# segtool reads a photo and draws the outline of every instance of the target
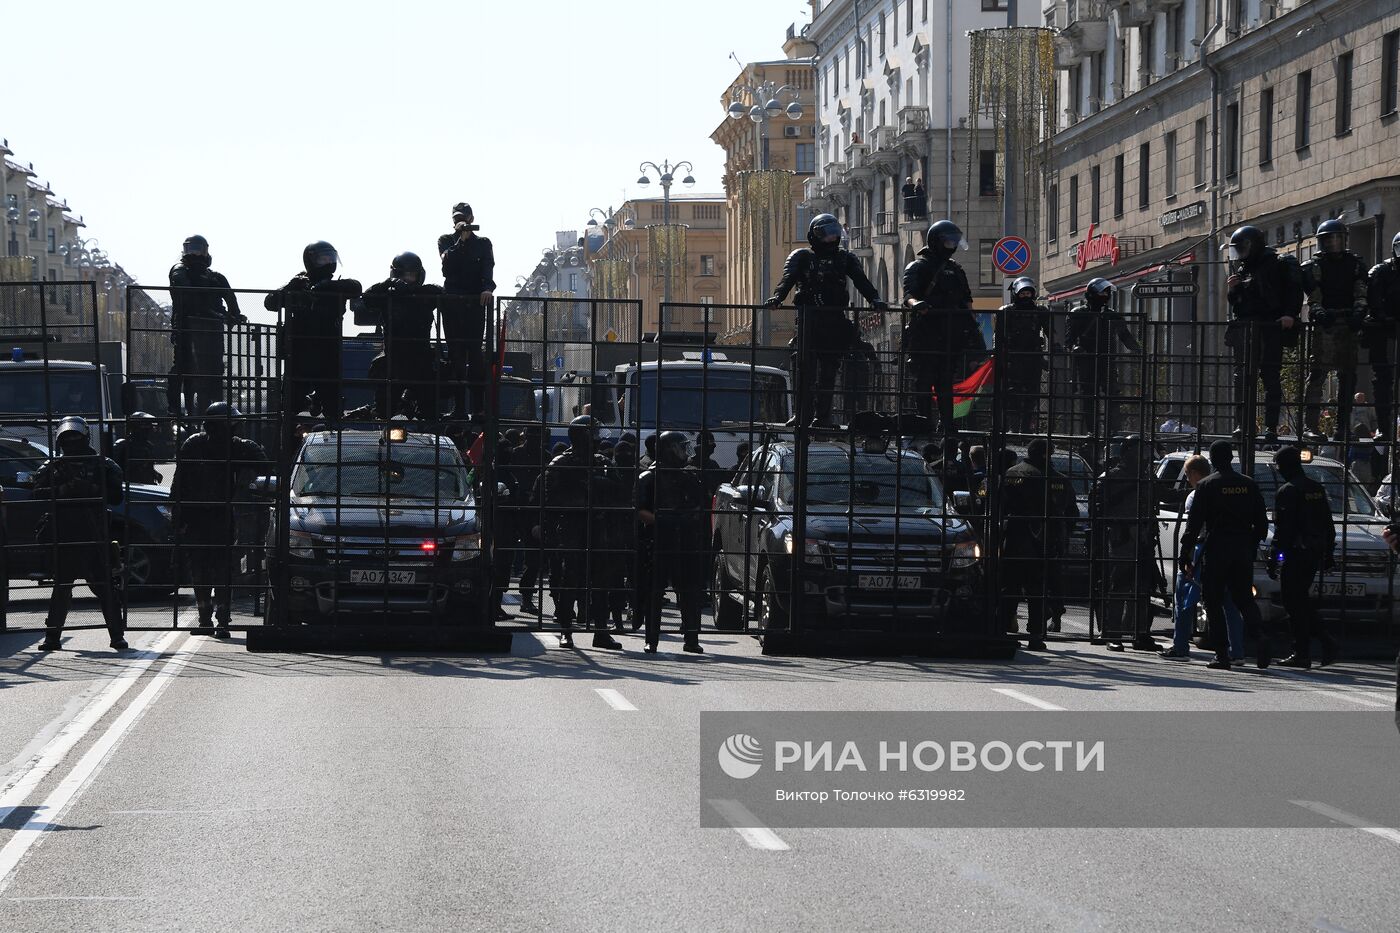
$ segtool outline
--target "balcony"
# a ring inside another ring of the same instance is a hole
[[[1125,27],[1137,27],[1146,25],[1152,22],[1154,15],[1153,4],[1148,0],[1124,0],[1118,6],[1121,25]]]
[[[803,182],[803,203],[815,210],[823,212],[829,211],[833,203],[833,199],[827,194],[825,180],[820,176],[807,179]]]
[[[868,227],[862,226],[848,226],[847,231],[847,247],[854,255],[868,257],[873,256],[873,250],[869,237],[870,231]]]
[[[1053,37],[1054,67],[1059,70],[1067,70],[1080,63],[1082,57],[1079,48],[1064,35],[1057,34]]]
[[[1071,42],[1080,56],[1105,51],[1107,46],[1108,23],[1107,18],[1107,5],[1105,0],[1067,0],[1066,7],[1067,23],[1062,35]]]
[[[834,200],[838,203],[844,204],[850,195],[851,185],[844,177],[846,162],[827,162],[820,176],[821,182],[820,189],[823,197]]]
[[[900,229],[898,213],[893,211],[877,212],[873,229],[873,242],[878,245],[898,245]]]
[[[871,151],[868,158],[876,169],[887,174],[893,174],[897,172],[905,157],[905,153],[898,146],[896,130],[891,126],[879,126],[870,134]]]
[[[868,189],[875,176],[875,168],[869,158],[869,145],[862,143],[847,146],[844,171],[842,177],[845,182],[857,188]]]

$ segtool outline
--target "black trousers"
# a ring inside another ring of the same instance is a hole
[[[112,568],[107,544],[86,542],[82,543],[60,543],[55,546],[57,550],[53,588],[46,619],[47,637],[56,640],[62,631],[72,604],[72,592],[75,581],[81,578],[97,598],[111,639],[115,641],[122,637],[125,626],[112,578]]]
[[[1007,395],[1005,408],[1007,429],[1016,432],[1033,433],[1037,430],[1043,368],[1041,355],[1025,356],[1012,355],[1008,362],[1005,386]]]
[[[824,423],[830,422],[833,410],[836,379],[842,360],[849,348],[851,328],[849,320],[843,311],[833,308],[801,308],[796,319],[797,332],[794,338],[799,424],[812,420],[814,407],[816,419]]]
[[[1242,616],[1247,632],[1251,626],[1263,636],[1263,626],[1261,614],[1252,591],[1254,575],[1255,543],[1247,541],[1233,542],[1226,541],[1206,546],[1201,562],[1208,568],[1202,584],[1201,597],[1206,610],[1210,633],[1217,660],[1227,661],[1229,657],[1229,641],[1224,609],[1224,598],[1227,593]]]
[[[915,398],[915,410],[927,419],[932,417],[936,392],[940,429],[946,435],[956,431],[954,388],[967,362],[964,341],[964,324],[953,313],[932,311],[916,315],[905,328],[902,336],[901,347],[906,359]]]
[[[1140,554],[1135,561],[1127,554],[1110,554],[1105,573],[1106,584],[1105,615],[1102,630],[1112,638],[1124,633],[1130,633],[1134,639],[1150,635],[1152,617],[1150,599],[1156,584],[1158,570],[1151,551]]]
[[[1310,555],[1286,556],[1279,572],[1280,596],[1289,617],[1294,646],[1294,653],[1303,658],[1311,657],[1311,639],[1315,636],[1321,640],[1327,639],[1312,591],[1320,566],[1320,561]]]
[[[1075,354],[1072,361],[1079,422],[1082,432],[1090,437],[1111,437],[1118,422],[1118,403],[1112,399],[1117,389],[1118,372],[1110,355],[1081,352]],[[1103,415],[1100,419],[1100,399],[1103,406]]]
[[[645,609],[645,641],[653,646],[659,641],[664,593],[669,588],[674,591],[681,617],[681,629],[687,638],[698,636],[700,630],[702,595],[705,575],[702,566],[702,559],[697,553],[705,548],[706,541],[692,542],[692,548],[670,547],[652,551]]]
[[[467,414],[484,412],[486,407],[486,386],[489,372],[484,356],[484,342],[486,313],[477,296],[455,296],[455,301],[444,320],[448,357],[450,391],[454,404],[453,417],[465,418]]]
[[[1370,331],[1365,336],[1369,362],[1372,368],[1372,401],[1375,407],[1376,423],[1386,438],[1393,438],[1395,433],[1394,408],[1396,337],[1393,328],[1387,328],[1386,332]]]
[[[221,380],[224,374],[224,357],[225,327],[221,321],[211,318],[190,318],[175,332],[174,373],[177,388],[175,396],[177,400],[183,395],[185,414],[192,416],[202,415],[212,403],[223,399]]]
[[[1256,383],[1260,380],[1264,385],[1265,429],[1277,429],[1282,405],[1282,329],[1273,321],[1236,320],[1228,326],[1225,339],[1233,354],[1233,381],[1236,404],[1240,409],[1239,426],[1253,435],[1254,429],[1254,410],[1245,410]]]
[[[1046,622],[1059,598],[1058,575],[1047,571],[1046,557],[1031,555],[1003,557],[1001,610],[1005,631],[1015,631],[1017,627],[1016,610],[1023,599],[1027,604],[1028,610],[1027,632],[1036,640],[1043,640],[1046,633]]]
[[[188,569],[190,583],[194,593],[200,623],[205,625],[212,616],[221,625],[228,625],[231,619],[231,600],[235,561],[234,541],[214,539],[194,541],[187,538],[181,541]]]
[[[601,571],[602,561],[593,559],[589,549],[601,547],[601,542],[597,540],[590,542],[582,536],[566,538],[566,544],[558,550],[559,564],[558,574],[552,580],[555,618],[568,631],[576,621],[582,621],[588,626],[600,630],[607,628],[609,605],[606,581],[592,577],[595,571]],[[617,555],[603,555],[602,560],[606,560]]]

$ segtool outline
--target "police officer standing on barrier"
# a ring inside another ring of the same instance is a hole
[[[53,588],[46,621],[46,636],[40,648],[45,651],[60,649],[62,631],[71,606],[74,581],[82,578],[98,600],[114,650],[125,650],[124,623],[114,581],[119,558],[109,524],[107,506],[120,504],[123,498],[123,479],[120,468],[111,460],[98,454],[91,446],[89,425],[83,418],[72,415],[59,422],[55,436],[59,454],[44,463],[35,475],[33,490],[35,501],[47,502],[50,510],[41,518],[37,534],[38,543],[53,547]]]
[[[543,498],[542,545],[562,552],[561,579],[554,581],[555,618],[561,624],[560,647],[573,648],[572,628],[578,618],[594,629],[593,647],[620,650],[623,646],[608,634],[608,593],[595,592],[589,567],[602,566],[601,562],[620,559],[618,554],[607,554],[609,520],[608,507],[622,502],[606,459],[596,452],[600,424],[589,415],[573,418],[568,428],[569,447],[550,462],[543,473]],[[590,552],[597,553],[597,560],[592,562]]]
[[[290,414],[297,414],[304,408],[313,416],[321,416],[329,423],[338,423],[343,413],[341,390],[342,370],[341,362],[342,324],[348,301],[361,295],[361,286],[357,280],[334,278],[340,261],[334,247],[325,240],[307,245],[303,253],[304,271],[292,278],[282,290],[269,294],[265,300],[265,308],[274,313],[287,312],[284,324],[285,344],[285,381],[283,402]]]
[[[1078,396],[1086,434],[1093,439],[1110,436],[1114,431],[1113,416],[1117,407],[1113,397],[1117,390],[1118,367],[1114,359],[1121,356],[1120,346],[1133,354],[1141,352],[1142,346],[1125,321],[1121,312],[1113,307],[1116,290],[1108,280],[1096,277],[1086,285],[1084,302],[1074,308],[1067,317],[1065,344],[1072,358],[1075,390]],[[1105,424],[1099,425],[1098,402],[1103,399]]]
[[[1046,622],[1059,598],[1059,574],[1050,561],[1067,553],[1069,531],[1080,514],[1069,479],[1051,466],[1051,446],[1045,438],[1035,438],[1029,444],[1026,458],[1007,469],[1001,481],[1002,501],[1002,609],[1006,631],[1016,631],[1016,608],[1023,598],[1027,603],[1029,641],[1025,648],[1032,651],[1045,650]]]
[[[642,532],[639,542],[642,560],[649,564],[649,591],[644,593],[645,651],[654,654],[659,643],[663,596],[668,583],[675,592],[681,617],[685,652],[704,653],[699,641],[702,593],[708,576],[709,563],[710,495],[698,470],[690,466],[690,442],[684,433],[668,430],[659,437],[657,464],[640,475],[636,491],[636,506]]]
[[[1097,563],[1108,565],[1103,573],[1105,617],[1102,622],[1102,631],[1114,633],[1108,637],[1108,650],[1123,651],[1124,647],[1119,633],[1130,630],[1133,634],[1132,647],[1136,650],[1155,652],[1160,648],[1151,637],[1151,594],[1159,585],[1160,570],[1155,559],[1157,532],[1155,484],[1150,474],[1151,462],[1144,439],[1137,435],[1130,435],[1123,439],[1117,461],[1096,480],[1089,497],[1089,510],[1092,521]]]
[[[1302,266],[1311,325],[1308,358],[1309,369],[1305,391],[1305,438],[1315,442],[1323,439],[1319,429],[1322,392],[1330,370],[1337,373],[1338,383],[1337,415],[1333,435],[1335,440],[1346,441],[1349,437],[1359,355],[1359,332],[1367,315],[1368,274],[1362,258],[1347,249],[1348,231],[1345,222],[1330,218],[1317,228],[1317,253]]]
[[[441,407],[436,379],[437,369],[431,341],[434,316],[444,291],[438,286],[425,283],[425,266],[415,253],[405,252],[392,259],[389,279],[370,286],[363,294],[363,306],[384,334],[384,353],[371,362],[369,374],[376,387],[376,407],[381,418],[388,419],[397,414],[428,420],[436,419]]]
[[[1367,299],[1368,313],[1363,334],[1367,345],[1372,374],[1372,385],[1376,416],[1381,438],[1395,440],[1394,387],[1396,372],[1397,328],[1400,324],[1400,233],[1396,233],[1391,245],[1392,255],[1372,268],[1369,273]]]
[[[269,460],[262,447],[253,441],[236,436],[240,411],[229,403],[219,401],[206,410],[202,431],[191,436],[180,447],[171,489],[177,553],[184,557],[195,596],[198,617],[197,630],[227,639],[231,616],[231,584],[236,550],[240,474],[249,473]]]
[[[1210,462],[1215,471],[1197,485],[1180,546],[1181,571],[1188,580],[1194,576],[1193,561],[1197,543],[1204,532],[1203,561],[1208,572],[1200,585],[1216,656],[1208,667],[1228,670],[1231,666],[1224,603],[1226,593],[1242,614],[1247,630],[1251,627],[1259,634],[1257,664],[1265,669],[1271,661],[1270,645],[1252,589],[1255,554],[1259,544],[1268,534],[1267,506],[1256,482],[1234,470],[1232,444],[1221,439],[1210,446]]]
[[[1034,279],[1021,276],[1010,285],[1011,302],[1000,308],[998,336],[1004,342],[1000,362],[1005,374],[1003,384],[1008,397],[1005,404],[1007,429],[1013,432],[1035,433],[1038,426],[1038,410],[1044,372],[1049,368],[1045,351],[1051,328],[1049,310],[1037,302],[1038,294]]]
[[[795,355],[799,408],[790,425],[811,423],[823,427],[833,426],[832,415],[837,370],[849,347],[852,325],[844,310],[850,305],[848,282],[877,310],[889,309],[852,253],[840,247],[842,228],[836,216],[822,213],[811,220],[807,234],[809,247],[793,251],[786,260],[781,280],[765,305],[777,308],[795,287],[796,322]],[[815,417],[811,414],[815,401]]]
[[[925,233],[926,244],[903,272],[904,306],[914,312],[902,333],[901,348],[912,375],[917,412],[926,418],[932,417],[934,392],[938,395],[939,428],[945,437],[956,437],[953,390],[971,353],[985,353],[985,347],[972,308],[972,295],[965,271],[952,257],[959,248],[968,248],[962,232],[952,221],[944,219],[933,223]]]
[[[172,412],[177,416],[194,417],[209,405],[222,398],[221,380],[224,374],[224,348],[227,326],[232,323],[246,323],[247,319],[240,311],[236,295],[224,275],[212,271],[208,243],[204,237],[196,235],[184,240],[181,261],[170,270],[172,340],[175,359],[168,394]]]
[[[1307,669],[1311,667],[1311,639],[1316,635],[1322,647],[1320,664],[1325,667],[1335,660],[1336,642],[1322,625],[1312,588],[1320,571],[1331,568],[1336,537],[1334,520],[1326,492],[1321,484],[1305,475],[1301,452],[1297,447],[1285,447],[1275,456],[1275,467],[1286,482],[1277,489],[1274,513],[1275,529],[1270,551],[1269,576],[1280,581],[1280,595],[1290,620],[1294,644],[1293,653],[1279,664],[1284,667]]]
[[[143,411],[136,411],[127,418],[127,435],[112,445],[112,458],[122,471],[125,478],[129,483],[156,485],[162,481],[162,477],[154,465],[157,451],[152,438],[157,425],[155,417]]]
[[[1233,379],[1236,402],[1243,412],[1235,435],[1241,438],[1246,430],[1254,431],[1255,412],[1242,409],[1257,380],[1264,384],[1264,441],[1271,443],[1276,439],[1282,403],[1281,375],[1283,347],[1296,346],[1300,330],[1297,319],[1302,300],[1303,276],[1293,257],[1281,257],[1267,245],[1262,230],[1253,226],[1242,226],[1232,234],[1228,247],[1230,273],[1227,279],[1227,297],[1232,317],[1224,337],[1233,354]]]
[[[483,352],[487,315],[494,301],[494,255],[491,240],[478,236],[471,205],[460,201],[452,209],[453,232],[439,236],[438,250],[442,263],[445,297],[441,305],[443,330],[447,341],[449,364],[453,381],[454,419],[465,420],[470,415],[481,415],[486,409],[486,369]]]

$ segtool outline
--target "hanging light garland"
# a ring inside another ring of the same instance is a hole
[[[630,274],[630,262],[623,259],[602,259],[594,261],[593,286],[594,297],[605,299],[624,299],[628,297]]]
[[[970,88],[969,112],[971,117],[967,182],[969,202],[973,195],[974,174],[978,169],[982,118],[991,118],[996,150],[996,182],[1004,199],[1006,190],[1005,170],[1007,146],[1016,154],[1022,182],[1016,186],[1024,204],[1038,188],[1028,182],[1036,180],[1045,144],[1053,128],[1051,111],[1054,91],[1054,31],[1043,27],[1002,27],[971,31]]]
[[[671,270],[672,286],[676,294],[685,295],[687,291],[687,224],[659,224],[645,227],[649,235],[650,257],[650,269],[655,278],[663,278],[667,273],[668,266]]]
[[[735,180],[740,224],[739,239],[741,247],[739,254],[742,280],[755,282],[754,294],[762,294],[769,288],[770,283],[759,282],[755,277],[761,274],[761,270],[754,262],[754,257],[760,255],[764,246],[762,239],[766,229],[781,244],[792,240],[793,195],[792,182],[795,173],[787,170],[756,170],[736,172]]]

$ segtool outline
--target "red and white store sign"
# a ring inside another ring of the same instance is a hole
[[[1121,256],[1117,235],[1107,234],[1095,235],[1095,225],[1091,224],[1087,232],[1085,240],[1076,247],[1076,261],[1080,271],[1085,271],[1089,263],[1107,261],[1111,265],[1117,265]]]

